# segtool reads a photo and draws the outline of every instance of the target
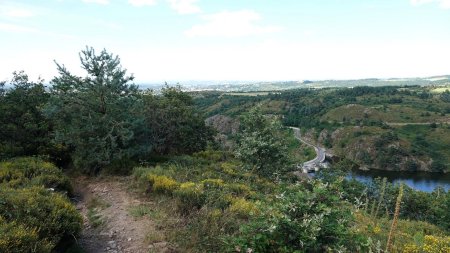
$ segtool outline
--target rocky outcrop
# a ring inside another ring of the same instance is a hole
[[[216,136],[214,138],[216,143],[218,143],[223,148],[227,150],[232,150],[234,143],[228,137],[237,133],[239,129],[239,121],[230,117],[218,114],[208,118],[205,121],[206,125],[213,127],[217,132]]]
[[[211,126],[215,129],[220,133],[225,135],[236,134],[239,129],[239,121],[230,117],[218,114],[213,116],[206,119],[205,121],[206,125]]]

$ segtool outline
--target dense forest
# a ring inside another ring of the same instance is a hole
[[[345,177],[345,172],[357,163],[371,168],[445,171],[449,169],[448,139],[449,92],[436,94],[424,87],[365,87],[315,90],[304,89],[253,96],[210,92],[186,93],[179,87],[166,86],[159,93],[139,89],[120,63],[120,59],[104,50],[97,54],[91,47],[79,53],[85,77],[73,75],[63,64],[57,64],[58,74],[47,88],[42,80],[30,81],[24,72],[14,72],[11,80],[0,85],[0,252],[84,252],[76,240],[83,232],[83,218],[75,207],[74,175],[82,174],[92,178],[126,178],[133,190],[157,204],[131,210],[129,215],[145,216],[157,223],[159,231],[147,236],[149,243],[164,239],[175,252],[450,252],[450,192],[438,188],[431,193],[420,192],[401,184],[392,184],[383,179],[362,183]],[[299,177],[294,174],[299,157],[309,157],[294,155],[302,146],[285,126],[299,126],[307,137],[332,149],[341,156],[363,141],[376,148],[359,148],[362,153],[344,157],[332,165],[332,169],[321,171],[315,178]],[[232,144],[226,147],[216,138],[220,131],[206,124],[205,118],[218,114],[230,116],[238,122],[236,131],[229,131],[226,137]],[[87,222],[92,226],[103,226],[98,215],[91,214]],[[402,124],[411,122],[425,124],[421,125]]]

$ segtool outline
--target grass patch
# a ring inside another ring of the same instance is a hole
[[[111,204],[97,197],[93,197],[88,201],[87,206],[88,209],[93,209],[97,208],[101,209],[105,209],[111,206]]]
[[[150,207],[149,205],[141,204],[140,205],[134,206],[129,209],[129,212],[132,217],[139,218],[146,216],[154,220],[158,220],[162,218],[163,216],[162,212],[154,207]]]
[[[92,227],[97,228],[101,226],[105,223],[105,219],[99,214],[99,209],[95,208],[89,208],[88,211],[87,215],[89,222]]]
[[[97,228],[101,226],[105,223],[105,219],[100,213],[100,211],[109,207],[110,207],[110,204],[103,200],[97,197],[93,197],[88,201],[87,205],[88,211],[87,215],[88,219],[89,222],[92,227]]]

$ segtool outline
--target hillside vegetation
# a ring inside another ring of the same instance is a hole
[[[450,158],[447,148],[450,142],[450,115],[450,102],[448,92],[435,93],[433,87],[405,86],[384,87],[331,88],[318,90],[304,89],[285,91],[254,96],[236,96],[232,93],[204,92],[195,94],[197,107],[211,115],[221,114],[236,117],[258,103],[265,114],[280,115],[285,125],[299,127],[310,140],[326,147],[339,157],[349,159],[362,168],[371,169],[446,172],[450,170]]]
[[[45,88],[42,79],[32,83],[24,72],[15,72],[8,88],[0,83],[0,252],[80,252],[91,249],[113,252],[133,248],[134,242],[139,250],[178,252],[421,252],[439,253],[450,251],[450,192],[438,187],[430,194],[380,179],[367,184],[344,177],[353,164],[381,169],[448,171],[449,162],[448,145],[448,115],[450,108],[448,92],[431,93],[428,87],[396,87],[308,90],[297,90],[248,96],[211,92],[185,93],[178,87],[165,87],[159,94],[149,90],[139,90],[120,63],[120,59],[104,50],[98,54],[90,47],[79,54],[85,76],[75,76],[61,64],[57,65],[58,74],[52,81],[52,87]],[[305,137],[330,148],[340,157],[329,170],[322,170],[313,178],[295,176],[296,165],[315,156],[312,150],[301,145],[286,126],[300,126]],[[97,238],[109,240],[81,249],[80,234],[92,242]],[[74,190],[82,187],[89,199],[73,198]],[[74,178],[75,188],[70,184],[67,175],[85,175]],[[130,192],[141,194],[150,201],[141,201]],[[71,201],[78,201],[83,218]],[[131,227],[144,217],[138,229]],[[342,109],[347,107],[353,110],[347,113]],[[148,231],[143,224],[153,227]]]

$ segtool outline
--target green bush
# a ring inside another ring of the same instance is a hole
[[[41,187],[32,187],[19,189],[15,189],[6,187],[0,188],[0,215],[8,222],[15,222],[31,229],[36,229],[38,234],[39,240],[48,240],[54,247],[64,238],[72,238],[78,235],[81,230],[82,218],[75,208],[68,199],[60,194]]]
[[[0,215],[0,252],[18,253],[25,252],[50,252],[53,246],[46,238],[43,239],[39,238],[38,232],[36,228],[29,228],[23,225],[19,224],[15,222],[6,222]]]
[[[176,190],[174,195],[178,198],[178,206],[179,210],[183,213],[188,213],[195,209],[200,209],[206,202],[206,196],[204,191],[204,187],[202,184],[198,184],[191,182],[186,182],[181,184],[179,188]]]
[[[151,190],[155,192],[161,193],[165,193],[170,194],[174,191],[179,187],[178,182],[173,179],[169,177],[162,175],[162,176],[151,173],[150,172],[147,176],[148,182],[149,180]]]
[[[0,183],[14,188],[34,186],[42,186],[46,188],[52,188],[57,191],[63,192],[72,193],[72,188],[69,179],[65,176],[63,172],[54,165],[39,158],[29,157],[25,157],[21,158],[17,158],[4,162],[0,162]]]
[[[353,219],[350,206],[345,204],[337,195],[335,187],[316,182],[312,184],[306,183],[283,187],[275,200],[267,203],[260,208],[265,212],[261,215],[257,216],[246,224],[242,225],[238,234],[228,238],[229,251],[232,252],[237,249],[250,250],[254,252],[318,252],[350,250],[355,252],[360,251],[359,245],[360,239],[349,230],[350,224]]]

